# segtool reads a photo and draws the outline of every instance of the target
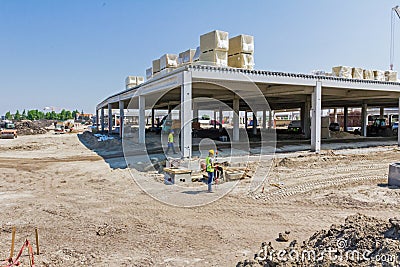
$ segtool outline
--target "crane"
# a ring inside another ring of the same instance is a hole
[[[390,52],[390,70],[393,70],[394,53],[394,49],[395,45],[394,46],[395,40],[395,20],[396,14],[399,19],[400,19],[400,7],[398,6],[396,6],[392,8],[391,13],[391,33]]]

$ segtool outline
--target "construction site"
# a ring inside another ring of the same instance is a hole
[[[224,30],[213,30],[198,36],[199,43],[172,53],[161,51],[162,56],[151,61],[143,76],[134,74],[126,76],[124,88],[111,95],[105,95],[96,106],[94,115],[81,113],[87,120],[74,118],[29,120],[3,119],[0,124],[0,195],[3,211],[0,248],[3,261],[0,266],[190,266],[400,266],[400,133],[398,129],[400,114],[400,81],[391,61],[390,69],[384,70],[341,65],[327,70],[315,70],[309,73],[296,73],[256,69],[257,37],[245,33],[234,36]],[[395,19],[400,18],[400,7],[392,8],[392,28]]]

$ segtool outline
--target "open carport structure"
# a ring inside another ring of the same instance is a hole
[[[121,125],[123,130],[124,114],[126,109],[132,107],[138,110],[139,117],[138,142],[144,144],[146,123],[145,110],[152,109],[154,114],[154,109],[172,109],[179,105],[181,123],[182,127],[181,132],[180,145],[183,157],[192,157],[192,119],[198,117],[198,110],[202,108],[194,100],[200,97],[206,97],[218,100],[230,107],[234,111],[232,137],[234,142],[240,142],[238,111],[249,110],[249,105],[240,95],[237,91],[247,92],[247,97],[251,98],[251,88],[258,88],[269,104],[264,106],[257,105],[256,109],[251,111],[263,111],[262,121],[259,125],[262,130],[267,128],[267,114],[271,117],[271,110],[299,108],[301,112],[301,119],[305,137],[311,139],[311,150],[316,152],[320,151],[321,143],[321,113],[324,108],[344,108],[345,131],[347,123],[348,108],[360,107],[362,111],[362,135],[366,136],[367,130],[367,107],[391,108],[400,106],[400,83],[383,81],[348,79],[343,78],[256,70],[249,70],[202,65],[187,65],[159,75],[131,89],[120,92],[107,98],[96,106],[98,123],[104,132],[105,128],[105,110],[111,115],[114,109],[119,109]],[[108,125],[112,125],[112,116],[108,116],[109,120]],[[397,139],[400,146],[400,131]],[[219,108],[220,115],[223,110]]]

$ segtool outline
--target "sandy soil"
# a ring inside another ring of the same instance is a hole
[[[0,250],[2,259],[8,258],[11,239],[11,226],[17,226],[16,252],[27,238],[33,242],[35,226],[39,229],[42,254],[34,258],[39,266],[235,266],[237,262],[254,254],[261,242],[272,241],[276,248],[285,246],[274,241],[280,231],[291,230],[291,239],[304,240],[316,231],[343,222],[345,217],[358,212],[386,220],[400,213],[400,189],[390,188],[385,185],[387,181],[388,163],[400,160],[400,150],[394,146],[365,149],[325,151],[320,155],[305,152],[282,154],[274,161],[274,165],[268,177],[270,183],[283,183],[280,189],[267,183],[263,192],[247,195],[238,190],[209,205],[193,208],[177,208],[160,203],[141,191],[132,178],[128,169],[116,168],[121,158],[104,159],[81,143],[76,134],[55,135],[48,133],[43,135],[22,136],[14,140],[0,140],[0,202],[2,213],[0,221]],[[26,264],[29,258],[24,254],[21,261]]]

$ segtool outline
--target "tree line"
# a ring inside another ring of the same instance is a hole
[[[10,120],[15,120],[17,121],[29,119],[27,120],[40,120],[44,119],[51,120],[59,120],[64,121],[70,119],[74,119],[79,112],[77,110],[71,111],[63,109],[58,114],[54,111],[49,112],[45,112],[38,110],[27,110],[29,111],[24,110],[21,114],[18,109],[13,115],[9,110],[5,115],[5,119]]]

